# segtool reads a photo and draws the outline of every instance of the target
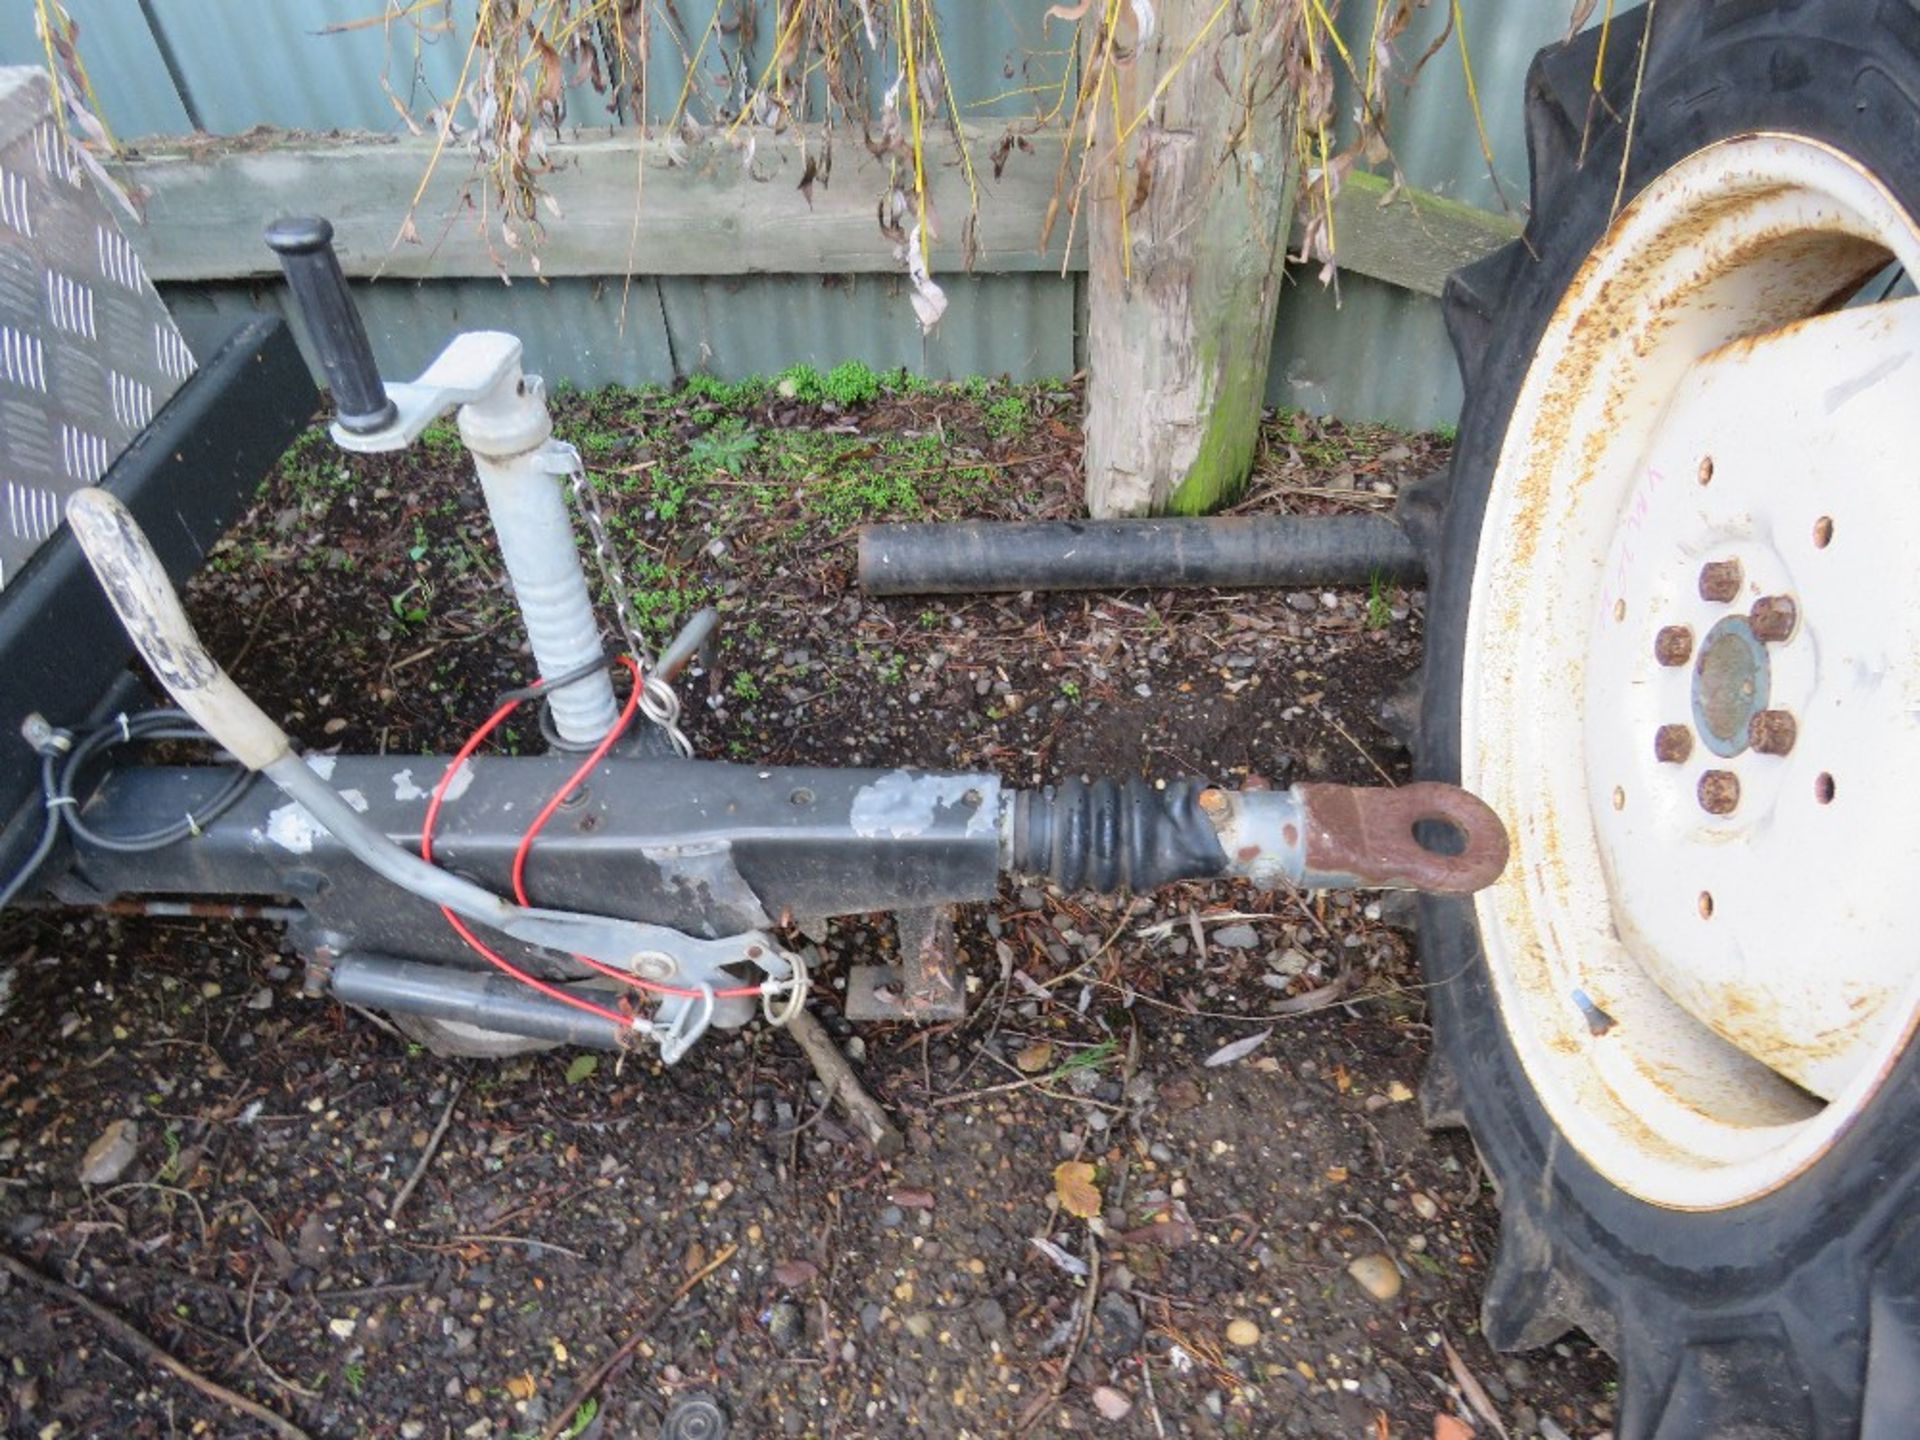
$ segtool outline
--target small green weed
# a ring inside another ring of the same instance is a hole
[[[1026,429],[1030,419],[1030,408],[1026,398],[1018,393],[1006,393],[987,403],[984,410],[984,424],[989,434],[998,438],[1011,438],[1020,434]]]
[[[812,365],[802,363],[788,367],[775,378],[775,390],[780,395],[806,403],[817,404],[823,398],[824,392],[821,375]]]
[[[1050,1079],[1061,1079],[1079,1070],[1094,1069],[1102,1066],[1118,1054],[1118,1041],[1109,1038],[1076,1053],[1054,1068],[1050,1075]]]
[[[721,420],[691,443],[688,448],[688,465],[699,473],[722,472],[736,477],[744,471],[746,459],[760,447],[758,433],[749,427],[741,417],[729,416]]]
[[[643,553],[631,559],[627,573],[629,578],[628,597],[634,622],[641,633],[654,644],[664,644],[670,637],[680,616],[689,614],[716,598],[713,588],[678,566],[648,558]],[[631,537],[633,528],[630,522],[614,521],[608,527],[618,537]]]
[[[844,408],[871,403],[880,393],[880,377],[862,361],[850,360],[834,367],[820,382],[820,388],[825,398]]]
[[[419,442],[428,457],[438,463],[447,463],[460,460],[464,454],[464,447],[455,422],[449,419],[442,419],[429,424],[421,433]]]
[[[425,581],[417,580],[389,597],[389,604],[393,616],[403,624],[409,626],[423,623],[429,618],[433,590]]]
[[[1338,442],[1326,437],[1320,427],[1322,422],[1302,411],[1281,408],[1275,412],[1274,423],[1276,437],[1283,444],[1294,449],[1307,464],[1319,467],[1338,466],[1346,453]]]
[[[735,675],[729,687],[732,694],[744,703],[755,703],[761,699],[761,688],[751,672],[743,670]]]
[[[590,460],[603,459],[611,455],[621,447],[621,437],[613,431],[600,426],[595,426],[579,433],[578,447],[584,457]]]
[[[691,490],[690,482],[683,476],[663,471],[654,478],[651,489],[654,510],[660,519],[670,523],[678,519]]]
[[[766,379],[755,377],[729,383],[709,374],[699,373],[687,377],[682,393],[689,399],[708,402],[723,408],[739,408],[756,404],[766,397],[769,387]]]
[[[716,377],[705,373],[695,373],[687,377],[684,383],[683,392],[686,397],[697,401],[701,400],[725,404],[732,386]]]
[[[1377,572],[1370,578],[1366,610],[1366,629],[1377,630],[1386,628],[1392,621],[1391,607],[1383,579]]]
[[[351,489],[353,484],[351,473],[341,461],[339,454],[324,426],[316,426],[303,432],[282,456],[280,467],[289,480],[291,492],[305,505],[324,512],[333,498]]]

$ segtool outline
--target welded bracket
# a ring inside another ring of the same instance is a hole
[[[407,448],[432,422],[459,406],[485,400],[504,385],[521,381],[522,344],[517,337],[503,332],[479,331],[458,334],[415,381],[385,384],[385,394],[394,406],[393,419],[376,430],[355,432],[336,422],[330,426],[330,435],[341,448],[358,453],[383,453]]]
[[[893,966],[868,965],[851,968],[844,1011],[848,1020],[938,1022],[963,1018],[966,1010],[964,981],[961,975],[951,907],[897,911],[896,924],[901,963]]]

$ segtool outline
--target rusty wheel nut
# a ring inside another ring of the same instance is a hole
[[[1793,633],[1797,620],[1797,605],[1791,597],[1783,595],[1762,596],[1753,604],[1749,616],[1749,622],[1755,635],[1764,642],[1784,642]]]
[[[1210,787],[1201,791],[1198,797],[1198,803],[1201,809],[1211,816],[1219,816],[1227,807],[1227,798],[1221,790]]]
[[[1755,752],[1782,757],[1792,751],[1797,737],[1797,724],[1792,714],[1784,710],[1769,709],[1751,715],[1748,726],[1748,743]]]
[[[1730,603],[1738,596],[1743,580],[1743,569],[1738,558],[1719,561],[1713,561],[1703,565],[1699,573],[1698,592],[1702,599],[1716,603]]]
[[[1697,795],[1700,805],[1707,813],[1722,816],[1733,813],[1739,801],[1740,787],[1738,778],[1733,772],[1724,770],[1708,770],[1701,775],[1697,788]]]
[[[1690,756],[1693,745],[1693,736],[1689,727],[1683,724],[1665,724],[1657,729],[1655,737],[1655,756],[1660,763],[1677,764],[1684,763]]]
[[[1654,647],[1656,659],[1660,665],[1667,667],[1678,667],[1686,664],[1692,656],[1693,634],[1689,627],[1682,625],[1670,625],[1661,628],[1656,634]]]

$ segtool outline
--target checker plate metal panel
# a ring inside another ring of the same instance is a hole
[[[84,165],[56,124],[45,74],[30,68],[0,69],[0,590],[60,525],[67,495],[98,480],[195,369],[194,358]]]

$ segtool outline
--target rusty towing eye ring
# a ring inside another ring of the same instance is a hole
[[[1200,808],[1214,826],[1231,873],[1245,876],[1264,889],[1286,884],[1312,889],[1398,889],[1440,894],[1469,894],[1494,883],[1504,870],[1511,849],[1505,827],[1490,806],[1469,791],[1439,782],[1417,782],[1395,788],[1350,787],[1312,782],[1274,791],[1206,789],[1197,797]],[[1422,826],[1458,842],[1442,851],[1421,841]]]

